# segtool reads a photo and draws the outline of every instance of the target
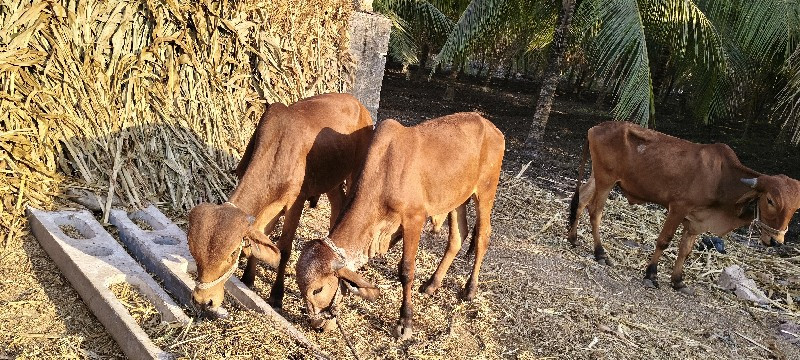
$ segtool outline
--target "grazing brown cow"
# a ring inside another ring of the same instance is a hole
[[[599,229],[603,208],[610,192],[616,183],[631,204],[650,202],[667,207],[668,214],[656,244],[656,249],[645,271],[645,285],[657,287],[657,264],[679,225],[684,225],[678,254],[671,276],[672,288],[688,294],[694,293],[683,283],[683,265],[695,242],[697,235],[707,232],[723,235],[737,228],[753,223],[761,230],[760,242],[768,246],[782,244],[791,217],[800,206],[800,182],[783,175],[763,175],[742,165],[733,151],[725,144],[696,144],[625,122],[606,122],[589,129],[587,142],[592,161],[592,174],[586,184],[580,186],[588,148],[584,147],[577,190],[571,202],[568,239],[573,245],[577,245],[577,227],[580,213],[588,206],[594,241],[595,258],[598,262],[611,264],[600,241]]]
[[[403,298],[398,325],[394,334],[404,340],[412,336],[412,287],[415,274],[415,260],[422,230],[427,218],[432,215],[436,227],[440,226],[446,214],[450,216],[450,233],[446,251],[435,273],[420,290],[428,294],[434,293],[441,285],[442,279],[467,235],[466,204],[472,197],[476,205],[477,219],[470,248],[474,249],[475,259],[471,275],[462,293],[464,299],[473,299],[476,293],[479,270],[487,249],[491,227],[490,217],[498,184],[505,143],[503,134],[490,122],[476,113],[458,113],[433,120],[408,128],[393,120],[386,120],[378,126],[374,141],[370,147],[364,169],[355,183],[353,197],[328,238],[312,241],[303,249],[297,264],[297,282],[314,327],[327,329],[334,325],[339,296],[343,289],[368,299],[374,299],[380,291],[355,272],[372,257],[387,252],[402,236],[403,252],[398,271],[403,288]]]
[[[279,103],[271,104],[263,115],[236,170],[240,182],[227,202],[221,205],[199,204],[189,213],[188,240],[191,253],[197,264],[198,284],[193,293],[193,300],[202,308],[217,314],[224,295],[223,285],[236,268],[240,252],[248,256],[248,264],[241,281],[252,288],[256,273],[257,258],[277,268],[276,279],[270,293],[269,303],[279,308],[282,302],[284,274],[294,236],[306,199],[314,203],[320,194],[326,194],[331,202],[331,227],[336,220],[344,199],[343,181],[350,178],[363,164],[373,131],[373,124],[368,110],[349,94],[325,94],[304,99],[288,107]],[[276,247],[265,234],[269,234],[282,213],[285,217],[280,238]]]

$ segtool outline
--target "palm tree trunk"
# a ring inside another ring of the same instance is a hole
[[[419,66],[417,70],[416,79],[427,79],[428,70],[426,68],[429,56],[430,49],[427,41],[425,41],[422,46],[420,51],[419,58]]]
[[[562,7],[559,13],[558,22],[553,37],[548,61],[548,65],[543,76],[539,93],[536,109],[530,131],[525,143],[526,147],[532,147],[540,141],[543,135],[549,116],[555,92],[559,79],[567,41],[569,29],[575,9],[580,0],[562,0]]]

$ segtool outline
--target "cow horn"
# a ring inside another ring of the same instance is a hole
[[[747,185],[752,188],[755,188],[757,185],[757,178],[740,178],[741,182]]]

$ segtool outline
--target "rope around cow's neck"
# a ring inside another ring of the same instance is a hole
[[[235,208],[240,210],[240,211],[244,212],[247,217],[247,221],[252,225],[255,221],[255,216],[251,215],[252,214],[247,213],[237,205],[230,201],[226,201],[222,204],[225,205],[229,205]]]
[[[199,289],[203,290],[211,288],[217,285],[222,282],[226,281],[235,272],[238,267],[238,255],[228,271],[218,278],[210,282],[203,282],[198,279],[196,287]],[[243,238],[239,245],[237,252],[237,255],[241,253],[245,240]]]
[[[755,216],[749,227],[748,243],[752,237],[753,233],[753,228],[754,226],[758,227],[761,231],[767,232],[773,236],[784,235],[788,232],[788,226],[785,230],[780,230],[773,228],[765,223],[760,219],[760,210],[757,202],[755,208]]]

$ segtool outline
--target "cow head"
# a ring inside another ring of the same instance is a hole
[[[784,244],[784,237],[790,221],[793,215],[800,207],[800,182],[783,175],[770,176],[765,174],[755,178],[745,178],[740,180],[745,184],[751,187],[754,191],[753,197],[757,198],[755,222],[761,232],[760,240],[766,247]]]
[[[313,328],[328,331],[335,325],[338,304],[341,299],[341,294],[346,290],[368,300],[375,300],[381,291],[354,271],[346,267],[333,250],[320,240],[312,240],[302,251],[296,266],[297,283]]]
[[[234,206],[206,204],[200,204],[192,209],[189,214],[188,233],[188,243],[190,252],[196,262],[198,283],[192,293],[192,298],[195,305],[203,314],[216,317],[225,313],[220,306],[224,298],[224,284],[237,268],[240,253],[244,252],[246,256],[253,255],[273,266],[277,264],[280,258],[280,252],[262,232],[252,227],[253,218]],[[253,241],[245,241],[245,236]]]

